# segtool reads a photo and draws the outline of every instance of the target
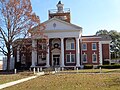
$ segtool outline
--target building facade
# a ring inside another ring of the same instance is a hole
[[[94,35],[92,36],[82,36],[82,27],[72,24],[70,20],[70,9],[64,9],[63,6],[65,5],[63,5],[60,0],[57,5],[57,9],[55,10],[49,10],[49,20],[48,20],[42,23],[46,26],[45,27],[44,33],[48,38],[48,42],[46,47],[46,40],[42,39],[38,36],[34,37],[34,39],[29,38],[29,40],[23,45],[27,47],[29,46],[34,47],[36,47],[36,50],[32,50],[29,48],[22,47],[21,50],[19,45],[17,48],[18,49],[14,49],[15,65],[15,67],[21,67],[19,68],[26,67],[39,67],[37,66],[44,67],[49,67],[54,66],[63,67],[80,67],[83,65],[88,64],[97,65],[101,65],[103,64],[105,59],[110,59],[110,37],[108,36],[103,35],[99,36]],[[34,32],[38,29],[34,28],[33,30]]]

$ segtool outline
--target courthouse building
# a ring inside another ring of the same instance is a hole
[[[82,32],[84,32],[84,31],[81,26],[77,26],[77,25],[71,23],[70,10],[69,8],[65,9],[64,9],[63,5],[60,0],[57,5],[57,9],[55,10],[50,10],[48,11],[49,19],[43,23],[45,26],[44,34],[48,37],[48,46],[46,47],[47,46],[43,43],[41,43],[41,37],[38,36],[33,39],[29,38],[28,41],[29,42],[26,42],[24,46],[30,46],[35,47],[38,49],[36,50],[31,50],[23,47],[22,50],[18,47],[15,51],[14,49],[15,64],[15,67],[20,67],[18,68],[27,67],[39,67],[37,66],[44,67],[51,67],[56,66],[65,68],[66,67],[80,67],[86,64],[97,65],[102,65],[106,59],[110,59],[110,37],[105,35],[97,36],[96,35],[82,36]]]

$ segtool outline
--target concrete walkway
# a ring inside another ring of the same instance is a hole
[[[0,85],[0,89],[1,89],[15,85],[21,83],[35,78],[39,76],[44,75],[44,72],[40,72],[39,75],[33,76],[26,78],[25,78],[11,82],[3,84]]]

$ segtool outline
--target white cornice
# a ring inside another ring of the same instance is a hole
[[[79,30],[47,30],[43,32],[48,33],[52,33],[65,32],[82,32]]]
[[[82,29],[82,27],[76,25],[71,23],[69,23],[65,21],[58,19],[54,17],[55,18],[51,18],[51,19],[44,22],[41,24],[46,24],[54,20],[55,20],[62,23],[75,27],[77,29],[83,30]]]

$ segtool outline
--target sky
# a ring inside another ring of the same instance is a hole
[[[83,29],[83,35],[94,35],[98,30],[102,30],[105,29],[109,31],[111,30],[115,30],[119,32],[120,32],[120,0],[62,0],[60,1],[64,4],[64,8],[70,8],[71,14],[71,23],[82,27]],[[34,12],[40,17],[41,22],[48,20],[48,10],[53,9],[57,9],[57,7],[56,6],[59,1],[60,0],[31,0],[33,11]],[[1,55],[0,54],[0,59],[2,59]]]
[[[83,29],[83,35],[94,35],[98,30],[102,30],[105,29],[109,31],[112,30],[118,30],[116,31],[120,32],[120,0],[62,0],[60,1],[64,4],[64,8],[70,8],[71,14],[71,23],[82,27]],[[57,9],[57,7],[56,6],[59,0],[31,0],[32,5],[33,9],[33,13],[34,11],[40,18],[41,22],[48,20],[48,10],[53,9]]]

